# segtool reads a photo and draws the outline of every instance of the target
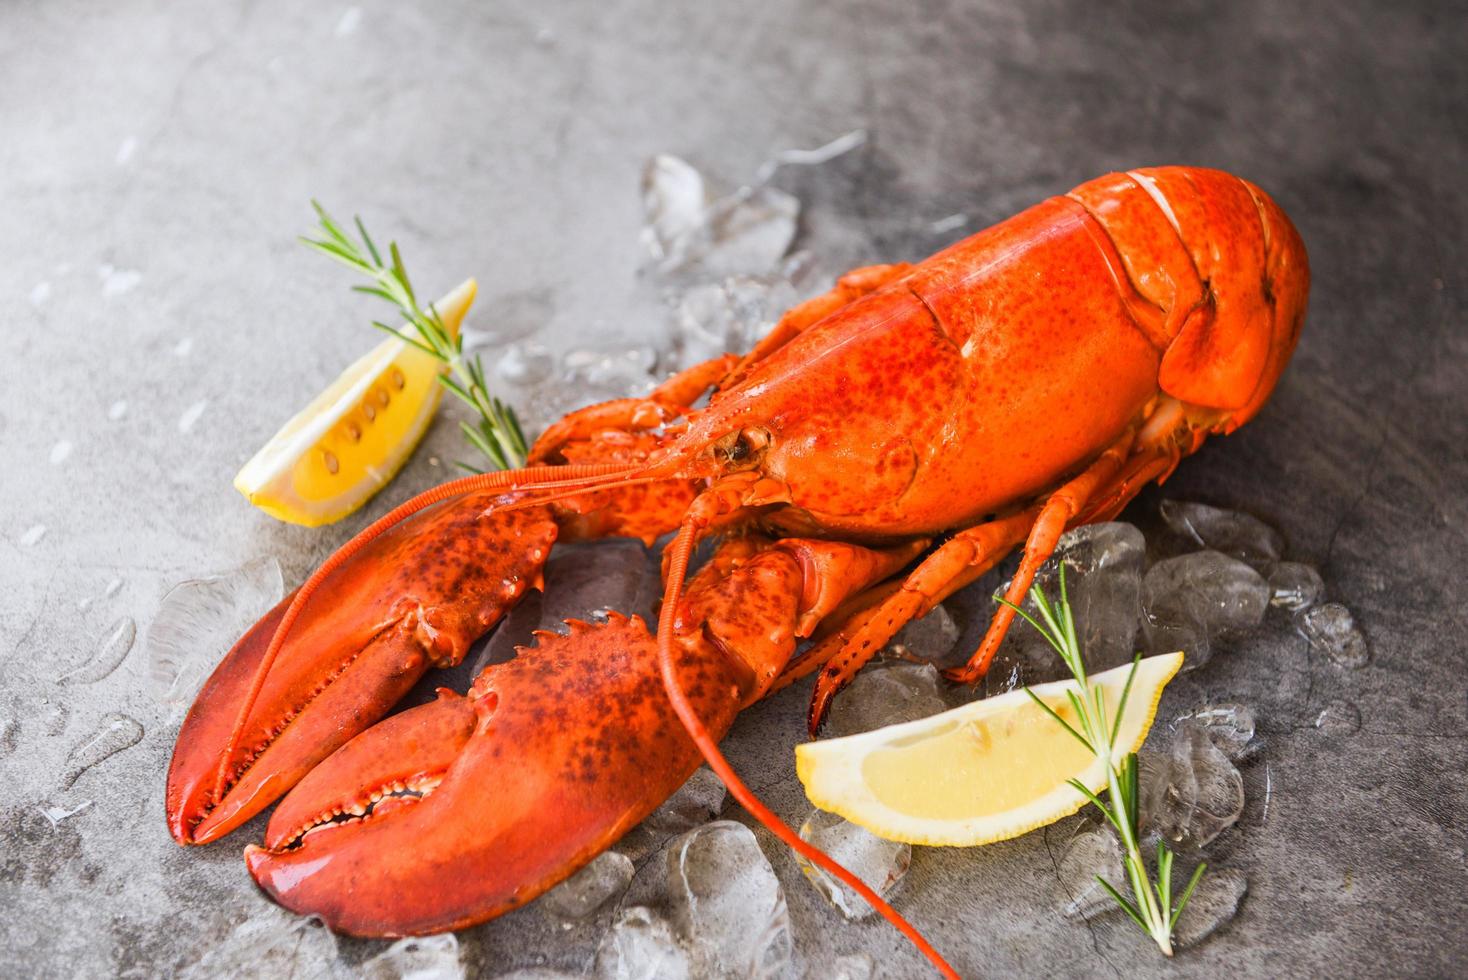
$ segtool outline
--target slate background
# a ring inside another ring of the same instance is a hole
[[[637,173],[652,152],[675,151],[731,184],[747,179],[770,153],[866,127],[869,145],[827,167],[777,178],[807,204],[802,233],[830,266],[918,258],[944,242],[927,225],[957,211],[980,226],[1106,170],[1166,162],[1222,166],[1266,187],[1296,221],[1310,250],[1315,286],[1303,342],[1273,401],[1251,425],[1185,463],[1167,492],[1254,511],[1284,529],[1292,556],[1319,564],[1331,595],[1353,608],[1375,651],[1370,667],[1347,675],[1308,657],[1301,640],[1234,651],[1192,677],[1209,697],[1245,700],[1259,709],[1273,785],[1271,810],[1221,841],[1221,860],[1248,872],[1251,888],[1238,919],[1208,943],[1166,965],[1113,920],[1088,929],[1058,915],[1053,831],[977,852],[920,851],[899,903],[966,975],[1452,975],[1463,965],[1468,684],[1464,679],[1468,346],[1463,295],[1468,24],[1463,3],[825,3],[421,5],[174,4],[124,0],[0,5],[0,427],[0,701],[11,721],[0,734],[0,959],[30,976],[165,975],[182,971],[262,906],[231,843],[186,854],[166,839],[160,793],[174,728],[142,691],[140,642],[121,672],[85,690],[56,682],[123,612],[145,627],[172,582],[274,553],[292,582],[389,503],[444,477],[419,455],[397,486],[363,514],[323,533],[282,526],[247,508],[228,485],[239,463],[370,338],[338,270],[295,245],[313,195],[398,235],[432,289],[478,275],[478,319],[540,328],[556,347],[637,337],[644,326],[614,318],[639,264]],[[766,848],[787,886],[802,962],[816,976],[832,954],[868,950],[891,977],[921,973],[920,961],[885,926],[837,922],[774,846]],[[531,908],[461,935],[467,964],[484,975],[536,964],[577,971],[589,961],[599,924],[564,932]],[[783,814],[804,810],[789,758],[804,703],[800,689],[748,713],[729,742],[732,758]],[[82,777],[74,791],[98,802],[52,831],[34,807],[52,798],[67,752],[113,710],[140,720],[145,739]],[[1322,705],[1338,697],[1360,706],[1362,731],[1331,737],[1312,727]],[[99,265],[141,274],[132,291],[104,296]],[[458,435],[440,422],[427,450],[452,459]],[[175,422],[201,398],[209,404],[188,435]],[[359,962],[379,944],[344,943],[346,960]],[[59,439],[76,445],[61,465],[47,459]],[[81,610],[116,575],[123,590]],[[50,530],[30,547],[20,539],[38,522]]]

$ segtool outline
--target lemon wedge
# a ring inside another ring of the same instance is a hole
[[[426,431],[443,392],[436,379],[445,365],[401,338],[417,336],[412,325],[406,325],[356,361],[266,443],[235,477],[234,486],[254,505],[282,521],[313,527],[334,522],[358,509],[396,474]],[[433,305],[450,335],[456,337],[463,319],[476,294],[477,283],[471,278]]]
[[[974,846],[1012,838],[1076,812],[1087,800],[1066,781],[1074,777],[1098,794],[1108,784],[1104,765],[1020,689],[925,718],[851,736],[799,745],[796,749],[797,772],[811,802],[887,839],[926,845]],[[1136,751],[1148,734],[1162,690],[1183,664],[1181,652],[1141,660],[1115,743],[1118,753]],[[1079,685],[1072,679],[1034,686],[1031,690],[1064,720],[1080,729],[1066,691],[1079,693]],[[1113,719],[1131,668],[1130,663],[1089,678],[1103,690],[1108,718]]]

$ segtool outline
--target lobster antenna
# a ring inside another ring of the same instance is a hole
[[[837,878],[857,893],[902,933],[946,977],[957,980],[959,975],[914,927],[863,881],[820,849],[804,840],[762,803],[734,771],[680,687],[674,667],[673,628],[688,566],[695,542],[697,517],[685,518],[670,548],[671,556],[666,588],[657,626],[658,663],[665,690],[675,713],[707,762],[737,801],[765,827],[795,851]]]
[[[576,464],[532,466],[520,469],[475,474],[441,484],[402,503],[361,531],[330,556],[298,589],[277,627],[264,656],[257,667],[222,755],[214,790],[216,803],[222,795],[233,755],[267,675],[300,611],[326,578],[373,540],[400,522],[430,506],[463,493],[499,489],[558,489],[565,485],[584,485],[609,476],[623,476],[639,472],[641,467],[618,463],[582,463]]]

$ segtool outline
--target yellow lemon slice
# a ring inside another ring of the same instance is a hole
[[[398,472],[428,427],[443,392],[436,379],[445,365],[400,337],[416,337],[416,329],[407,324],[347,368],[336,380],[294,417],[238,472],[233,485],[254,505],[280,520],[311,527],[333,522],[357,510]],[[450,335],[456,337],[461,323],[476,294],[477,284],[471,278],[433,305]]]
[[[834,812],[882,837],[916,844],[972,846],[1013,838],[1079,810],[1087,801],[1067,780],[1075,778],[1098,794],[1108,784],[1103,764],[1020,689],[919,720],[847,737],[802,744],[796,748],[797,772],[810,800],[818,807]],[[1115,744],[1119,753],[1135,751],[1147,737],[1162,690],[1183,664],[1181,652],[1144,659],[1139,664]],[[1073,727],[1081,730],[1065,692],[1079,693],[1079,685],[1072,679],[1035,686],[1032,691]],[[1113,720],[1131,664],[1089,678],[1103,691],[1108,717]]]

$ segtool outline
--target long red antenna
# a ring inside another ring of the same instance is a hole
[[[253,677],[251,686],[243,701],[221,760],[214,791],[216,801],[222,795],[228,776],[231,760],[266,677],[300,611],[325,579],[374,539],[403,520],[434,504],[464,493],[507,488],[531,490],[542,489],[559,489],[565,485],[616,475],[628,475],[642,468],[623,463],[547,465],[472,475],[444,483],[408,500],[371,524],[336,551],[300,587],[283,616]]]
[[[822,851],[804,840],[762,803],[736,774],[680,687],[674,668],[673,627],[687,569],[693,549],[697,518],[686,518],[671,546],[669,572],[657,629],[659,667],[666,692],[676,714],[705,759],[737,801],[769,830],[795,851],[833,875],[856,892],[911,941],[932,963],[943,976],[957,980],[959,975],[913,926],[858,877]]]

